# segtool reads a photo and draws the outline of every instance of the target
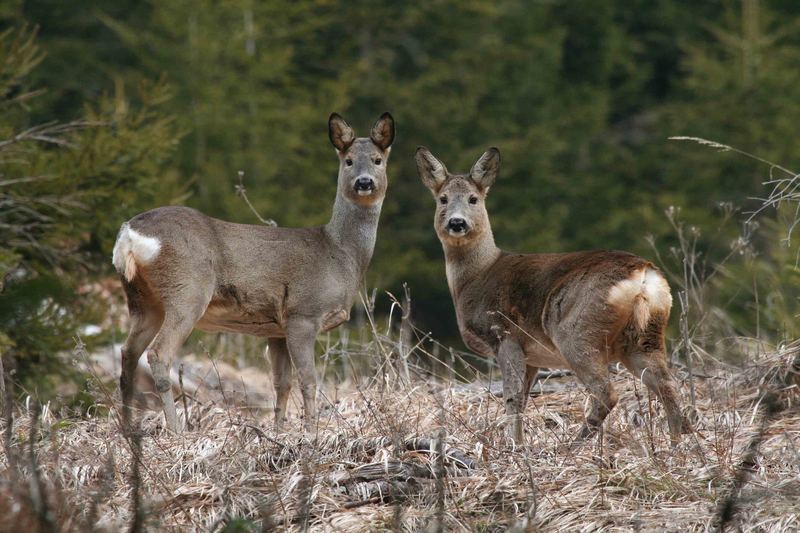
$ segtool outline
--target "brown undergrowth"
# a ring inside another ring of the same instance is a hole
[[[721,526],[763,531],[790,531],[800,529],[800,407],[796,371],[798,346],[790,344],[741,368],[720,368],[695,376],[694,432],[671,450],[661,407],[625,370],[611,373],[621,400],[607,421],[603,436],[574,449],[568,445],[580,426],[588,397],[572,376],[548,378],[527,407],[525,442],[516,445],[505,437],[502,399],[493,395],[486,386],[417,379],[407,382],[387,376],[383,382],[324,382],[320,401],[322,416],[316,432],[304,435],[296,403],[285,433],[275,434],[264,394],[247,395],[245,382],[221,379],[232,372],[223,362],[208,366],[217,381],[205,390],[190,390],[182,418],[191,428],[176,436],[166,431],[159,411],[141,410],[139,428],[134,434],[122,432],[111,389],[99,384],[111,406],[88,418],[70,418],[36,406],[33,400],[6,410],[3,431],[6,443],[0,456],[0,529],[43,530],[197,530],[250,531],[282,529],[325,531],[423,530],[441,531],[564,530],[683,531],[717,529]],[[255,380],[264,390],[270,390],[268,373]],[[685,385],[686,373],[675,369]]]

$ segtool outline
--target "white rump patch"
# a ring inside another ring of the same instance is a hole
[[[651,308],[666,311],[670,310],[672,306],[672,298],[669,285],[663,275],[655,270],[650,268],[646,269],[643,283],[645,296],[650,304]]]
[[[145,265],[150,264],[159,254],[161,246],[160,240],[154,237],[149,237],[141,234],[131,228],[127,222],[122,225],[113,250],[112,261],[117,271],[124,276],[129,281],[136,277],[136,264]]]
[[[672,305],[672,298],[668,284],[662,274],[651,268],[646,268],[634,273],[631,277],[616,284],[610,289],[608,299],[609,304],[621,308],[628,308],[633,315],[634,320],[641,330],[645,327],[652,311],[669,311]]]

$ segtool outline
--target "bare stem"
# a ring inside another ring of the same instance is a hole
[[[264,219],[256,210],[250,201],[246,193],[246,190],[243,184],[244,171],[239,171],[238,173],[239,183],[235,187],[236,194],[241,197],[249,208],[262,224],[273,227],[279,226],[274,219]]]

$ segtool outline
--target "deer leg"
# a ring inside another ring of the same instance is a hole
[[[591,397],[591,406],[579,433],[572,445],[575,446],[585,439],[598,433],[605,419],[618,401],[618,396],[610,380],[607,366],[609,351],[606,341],[606,334],[599,333],[597,324],[585,324],[579,321],[565,323],[553,340],[556,346],[578,378],[587,388]],[[582,337],[580,331],[587,331],[591,333]]]
[[[303,399],[305,418],[305,429],[309,432],[315,428],[317,415],[316,408],[316,389],[317,383],[314,354],[314,346],[319,326],[315,321],[307,319],[290,319],[287,325],[287,334],[286,341],[290,356],[298,375]]]
[[[147,353],[147,358],[154,378],[155,386],[161,400],[165,416],[166,427],[170,430],[177,433],[178,429],[177,415],[171,385],[172,385],[168,367],[169,361],[169,355],[166,356],[166,361],[161,357],[161,353],[155,348],[151,347]]]
[[[202,314],[205,306],[197,306],[189,312],[184,311],[190,306],[173,307],[165,310],[165,317],[161,327],[147,350],[147,357],[154,379],[156,388],[162,401],[167,427],[174,432],[178,432],[178,426],[169,368],[171,360],[177,355],[179,350],[193,329],[196,322]]]
[[[681,434],[691,432],[691,425],[684,417],[681,412],[679,396],[677,386],[666,364],[666,355],[662,350],[648,352],[635,351],[624,356],[622,360],[625,365],[635,376],[639,377],[652,393],[656,394],[666,410],[672,446],[676,446],[680,440]]]
[[[282,338],[270,338],[268,341],[268,350],[271,362],[276,396],[275,411],[275,422],[276,432],[281,433],[285,419],[287,403],[291,387],[291,378],[292,371],[290,358],[286,340]]]
[[[123,423],[127,429],[130,422],[130,410],[133,406],[133,397],[135,382],[135,374],[139,359],[144,351],[154,338],[159,328],[160,318],[155,313],[149,314],[139,311],[131,313],[131,327],[128,337],[121,350],[121,363],[120,384],[121,398],[123,407],[122,414]]]
[[[510,419],[511,424],[507,428],[509,435],[517,442],[522,442],[523,433],[522,418],[527,392],[525,388],[527,383],[525,357],[521,347],[516,341],[510,338],[505,338],[501,343],[498,350],[497,359],[502,375],[504,401],[507,415]]]
[[[522,411],[524,413],[525,408],[529,399],[531,388],[537,377],[539,369],[538,367],[527,365],[525,373],[525,380],[523,400]]]
[[[589,412],[574,444],[595,434],[599,431],[605,419],[618,401],[618,396],[609,378],[607,365],[608,357],[607,350],[604,345],[601,347],[587,339],[574,338],[574,331],[564,333],[562,340],[556,340],[556,345],[578,378],[587,388],[591,396],[591,406]]]
[[[599,431],[606,417],[614,407],[618,400],[618,396],[608,377],[607,369],[583,369],[580,372],[575,368],[576,374],[586,385],[591,395],[591,408],[581,429],[577,438],[578,441],[594,435]]]
[[[125,428],[129,428],[130,418],[130,410],[133,406],[133,398],[135,386],[135,376],[139,358],[156,335],[163,319],[161,307],[150,300],[147,287],[126,281],[123,277],[123,288],[125,292],[130,319],[130,328],[128,336],[121,350],[120,388],[122,405],[122,421]]]

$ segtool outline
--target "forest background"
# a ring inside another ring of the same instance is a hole
[[[662,0],[488,1],[437,0],[418,4],[383,1],[82,1],[5,0],[0,6],[0,351],[15,357],[18,380],[42,391],[69,372],[54,354],[71,348],[87,324],[105,324],[106,303],[87,287],[113,274],[109,258],[119,224],[140,211],[178,202],[226,220],[260,223],[235,192],[241,170],[248,196],[258,213],[285,226],[319,225],[328,221],[336,184],[337,161],[327,138],[327,116],[337,110],[363,135],[382,111],[393,112],[399,131],[389,164],[390,185],[366,287],[401,295],[403,282],[411,288],[414,324],[440,340],[460,346],[439,243],[432,228],[434,201],[418,179],[412,156],[417,145],[426,145],[454,171],[465,171],[489,145],[501,148],[502,172],[487,202],[499,246],[523,252],[613,248],[640,253],[669,271],[675,292],[702,287],[691,325],[712,328],[695,338],[707,352],[727,354],[730,338],[751,337],[773,344],[797,337],[800,288],[797,239],[792,239],[793,205],[749,216],[769,193],[776,168],[735,152],[667,139],[673,135],[711,139],[789,168],[800,168],[800,4],[793,0],[693,1]],[[121,333],[104,329],[87,342],[105,342]],[[682,274],[690,255],[698,283]],[[376,313],[387,314],[392,301],[380,296]]]

